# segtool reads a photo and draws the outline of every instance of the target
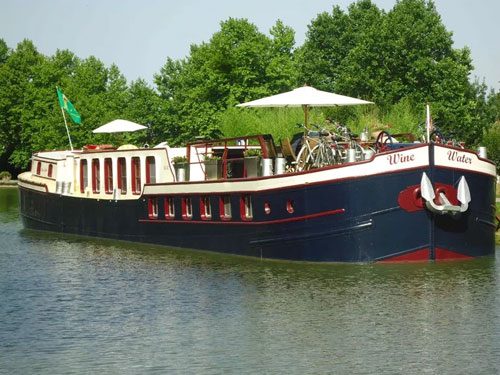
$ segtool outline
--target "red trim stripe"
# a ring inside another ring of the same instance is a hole
[[[261,225],[278,224],[299,221],[307,220],[321,217],[343,213],[346,212],[344,208],[340,209],[309,215],[278,220],[255,222],[250,221],[240,222],[218,221],[209,221],[205,220],[201,221],[165,220],[149,220],[141,219],[137,222],[146,223],[165,223],[188,224],[201,224],[208,225],[206,224],[219,225]]]

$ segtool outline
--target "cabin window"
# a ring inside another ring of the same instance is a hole
[[[53,165],[51,164],[49,164],[48,171],[48,177],[52,177],[53,169]]]
[[[252,220],[253,216],[253,212],[251,196],[249,195],[242,195],[240,199],[240,207],[241,219],[244,220]]]
[[[42,162],[38,161],[37,164],[36,174],[39,175],[41,174],[41,163]]]
[[[126,160],[124,157],[120,157],[119,159],[118,157],[118,171],[117,169],[118,175],[117,177],[118,181],[118,189],[120,190],[121,194],[126,194],[127,192],[127,177]]]
[[[141,192],[141,175],[140,162],[140,158],[138,157],[132,157],[132,193],[135,194],[140,194]]]
[[[146,159],[146,183],[152,183],[152,184],[156,183],[156,168],[155,157],[153,156],[148,156]]]
[[[292,200],[288,200],[286,204],[286,208],[288,212],[289,214],[290,212],[290,214],[294,212],[294,201]]]
[[[149,198],[148,201],[148,217],[151,219],[157,219],[158,217],[158,198],[154,197],[155,198]]]
[[[80,193],[84,193],[86,188],[88,188],[88,165],[87,160],[81,160],[80,165]]]
[[[270,214],[271,213],[271,209],[270,204],[269,202],[265,202],[264,205],[264,210],[266,214]]]
[[[111,158],[108,158],[104,159],[104,173],[105,191],[107,194],[111,194],[113,190],[113,175],[112,160]]]
[[[192,218],[192,201],[190,197],[185,197],[183,198],[182,199],[182,215],[183,219],[187,220],[191,220]]]
[[[100,166],[99,159],[92,159],[92,189],[93,193],[99,193],[100,191]]]
[[[231,207],[231,200],[229,195],[225,195],[220,197],[219,204],[219,208],[220,216],[221,220],[231,220],[232,216]]]
[[[168,219],[174,219],[175,217],[175,213],[174,198],[172,197],[166,197],[165,200],[165,218]]]
[[[211,220],[212,217],[211,212],[211,205],[210,198],[209,196],[205,196],[200,198],[200,215],[202,220]]]

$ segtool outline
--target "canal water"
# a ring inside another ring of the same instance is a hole
[[[494,258],[461,262],[385,265],[308,264],[262,260],[178,250],[160,247],[23,230],[18,211],[17,190],[4,188],[0,190],[0,374],[13,374],[238,374],[500,374],[500,265]]]

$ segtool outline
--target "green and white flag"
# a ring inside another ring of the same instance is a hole
[[[78,113],[73,105],[65,95],[57,88],[56,88],[61,108],[63,108],[68,113],[71,118],[75,123],[80,124],[81,122],[81,117],[79,113]]]

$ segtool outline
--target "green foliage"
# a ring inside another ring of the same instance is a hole
[[[180,60],[169,59],[154,77],[155,89],[142,80],[128,83],[115,64],[107,67],[96,57],[81,59],[65,49],[47,57],[39,53],[31,41],[25,40],[12,49],[0,38],[0,169],[26,169],[33,152],[38,150],[67,149],[69,145],[55,90],[58,86],[71,101],[82,116],[82,125],[77,125],[67,120],[75,149],[91,143],[119,143],[117,135],[94,135],[92,130],[116,118],[122,118],[148,125],[148,131],[125,134],[121,142],[139,144],[167,141],[171,145],[185,144],[196,136],[211,138],[270,133],[277,140],[304,131],[296,125],[305,121],[301,108],[241,109],[234,106],[239,103],[286,91],[306,83],[321,89],[374,101],[376,106],[314,108],[309,111],[309,121],[326,127],[326,118],[345,124],[358,134],[364,129],[385,126],[393,133],[420,132],[416,125],[425,120],[425,103],[429,101],[434,122],[445,132],[454,130],[459,138],[474,146],[481,138],[490,145],[490,155],[494,155],[498,147],[495,142],[500,114],[500,94],[494,92],[486,93],[485,83],[469,82],[472,65],[469,48],[453,49],[452,33],[445,28],[432,0],[399,0],[389,12],[382,11],[370,0],[360,0],[351,4],[346,11],[335,5],[330,12],[321,13],[309,23],[306,42],[295,50],[295,32],[278,20],[266,36],[246,19],[229,19],[220,23],[220,29],[206,42],[191,46],[189,56]]]
[[[155,78],[157,88],[161,95],[166,120],[173,131],[166,134],[173,144],[181,144],[199,135],[209,138],[219,137],[221,133],[219,124],[225,110],[238,103],[268,95],[291,88],[293,84],[294,71],[292,50],[294,42],[294,31],[278,21],[271,31],[272,39],[258,31],[257,27],[244,19],[230,19],[221,23],[221,30],[215,33],[209,42],[191,46],[190,54],[185,60],[175,61],[169,59]]]
[[[133,82],[130,87],[116,65],[106,68],[103,63],[94,57],[81,60],[69,51],[57,51],[53,56],[47,57],[39,53],[31,41],[26,40],[18,44],[16,50],[4,52],[3,43],[0,39],[0,167],[4,168],[9,165],[18,169],[27,168],[33,151],[59,149],[69,149],[69,144],[63,119],[56,92],[58,86],[75,106],[82,116],[82,124],[76,125],[67,117],[68,125],[74,147],[78,148],[90,143],[117,143],[115,135],[94,135],[92,130],[116,118],[123,118],[138,122],[158,126],[158,95],[142,81]],[[143,131],[141,135],[124,136],[125,140],[131,139],[143,143],[148,140],[149,133]]]
[[[174,157],[172,161],[173,161],[174,164],[179,164],[186,163],[187,161],[187,157],[183,156],[178,156]]]
[[[281,138],[288,137],[303,130],[296,125],[304,122],[304,115],[302,109],[298,108],[260,108],[256,109],[248,108],[239,108],[231,107],[222,113],[220,120],[220,127],[223,135],[228,138],[233,137],[254,135],[257,134],[271,134],[276,141]],[[313,115],[309,117],[314,119],[317,118]]]
[[[262,151],[259,149],[250,148],[250,149],[245,150],[244,155],[246,157],[258,157],[262,155]]]
[[[7,171],[4,171],[0,172],[0,180],[3,181],[7,181],[11,180],[12,176],[13,175],[9,172]]]
[[[488,130],[484,130],[481,144],[487,148],[488,158],[493,161],[494,161],[497,166],[497,170],[499,170],[500,164],[500,121],[496,121]]]
[[[299,79],[327,90],[374,101],[386,113],[392,105],[408,100],[410,105],[421,107],[430,102],[434,119],[444,131],[454,130],[462,138],[466,139],[469,143],[480,136],[482,130],[488,123],[480,113],[477,92],[468,79],[472,68],[469,48],[453,49],[452,32],[447,31],[432,1],[418,0],[401,0],[387,13],[379,9],[369,0],[361,0],[351,5],[346,12],[335,6],[331,13],[321,13],[310,23],[306,41],[298,52]]]

